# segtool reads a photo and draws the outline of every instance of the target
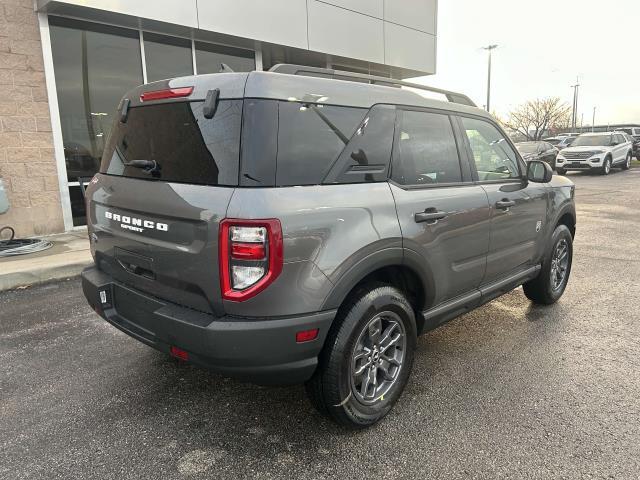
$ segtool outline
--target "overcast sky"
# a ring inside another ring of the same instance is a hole
[[[486,103],[486,84],[487,52],[479,48],[493,43],[500,46],[493,51],[492,72],[491,109],[502,115],[518,104],[537,97],[558,96],[572,104],[573,91],[570,87],[579,75],[580,85],[578,123],[584,113],[584,124],[591,124],[592,110],[596,106],[596,124],[627,122],[640,122],[640,0],[611,0],[606,2],[590,0],[439,0],[438,24],[437,72],[435,76],[421,77],[418,82],[467,93],[480,107]]]

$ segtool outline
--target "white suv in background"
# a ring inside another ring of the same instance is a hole
[[[624,134],[613,132],[604,132],[602,133],[586,133],[578,136],[574,141],[571,146],[560,151],[556,160],[556,171],[560,174],[564,174],[569,170],[596,170],[600,173],[606,175],[610,173],[611,168],[621,168],[625,170],[629,169],[632,156],[632,144]]]

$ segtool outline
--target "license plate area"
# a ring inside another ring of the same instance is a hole
[[[161,302],[137,293],[119,285],[115,285],[113,289],[113,299],[116,312],[124,326],[130,330],[135,326],[136,333],[150,340],[154,339],[157,326],[155,320],[155,312],[165,305]]]

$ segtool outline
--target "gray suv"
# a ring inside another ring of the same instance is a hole
[[[174,356],[220,373],[263,384],[304,383],[316,409],[338,422],[357,429],[368,426],[385,417],[401,394],[411,371],[417,336],[521,285],[534,303],[551,304],[560,298],[569,278],[575,229],[574,184],[564,177],[553,177],[549,165],[535,160],[526,165],[497,122],[463,95],[424,87],[408,90],[404,82],[324,69],[279,65],[269,72],[229,73],[184,77],[144,85],[124,95],[99,170],[86,190],[89,232],[95,265],[82,272],[83,289],[89,303],[106,321],[143,343]],[[427,97],[440,94],[444,102]]]

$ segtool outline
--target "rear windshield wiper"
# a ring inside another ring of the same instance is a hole
[[[143,159],[139,160],[132,160],[128,162],[123,162],[124,166],[138,168],[151,171],[158,169],[159,165],[155,160],[150,160]]]

